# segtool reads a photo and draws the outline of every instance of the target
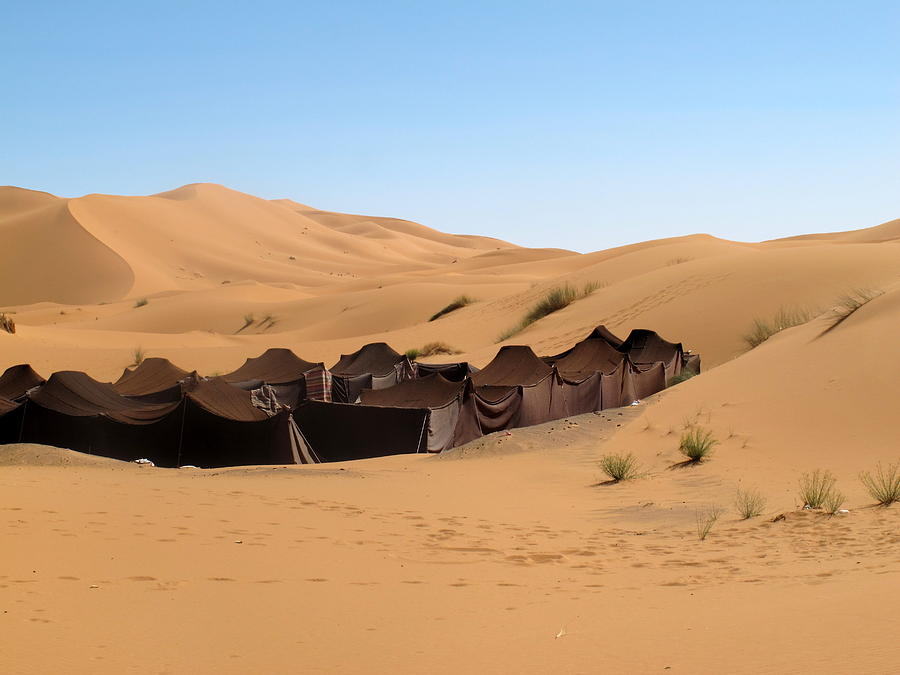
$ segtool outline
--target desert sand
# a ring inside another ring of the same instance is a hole
[[[900,599],[900,507],[876,507],[858,479],[859,472],[900,460],[900,339],[900,221],[842,232],[755,243],[725,241],[702,233],[584,254],[558,249],[528,249],[485,237],[445,234],[409,221],[325,212],[288,200],[269,201],[205,183],[146,197],[92,195],[71,200],[17,188],[0,188],[0,310],[15,318],[16,334],[0,333],[0,368],[27,361],[45,376],[58,369],[80,369],[103,381],[117,378],[138,348],[204,374],[229,371],[269,347],[289,347],[306,360],[331,362],[369,341],[385,340],[400,351],[440,339],[460,351],[452,358],[484,365],[502,344],[528,344],[541,354],[558,353],[602,323],[619,334],[647,327],[702,354],[704,373],[633,406],[489,436],[439,456],[402,456],[330,465],[207,470],[150,468],[39,446],[0,447],[0,521],[5,543],[0,572],[0,661],[5,672],[116,673],[375,672],[678,673],[896,672],[900,658],[894,607]],[[802,509],[797,480],[815,468],[833,472],[848,512],[832,516]],[[547,290],[565,283],[601,287],[501,343],[496,342]],[[749,350],[742,338],[756,318],[769,319],[781,308],[805,308],[814,318]],[[720,440],[708,462],[679,469],[678,439],[689,424],[701,424]],[[643,474],[636,480],[606,485],[597,460],[608,452],[632,452]],[[843,295],[862,288],[882,292],[833,329],[833,308]],[[758,490],[767,500],[761,516],[742,521],[732,502],[738,488]],[[697,538],[695,513],[712,505],[725,510],[705,541]],[[436,321],[427,319],[463,292],[476,301]]]

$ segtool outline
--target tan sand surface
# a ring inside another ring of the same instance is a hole
[[[0,447],[0,526],[5,537],[0,579],[0,664],[4,673],[464,672],[589,673],[717,673],[896,672],[900,653],[894,609],[900,599],[900,507],[876,508],[858,480],[858,472],[900,459],[900,427],[897,422],[900,356],[900,220],[861,230],[755,243],[731,242],[700,234],[583,254],[555,249],[526,249],[488,238],[444,234],[409,221],[325,212],[288,200],[267,201],[213,185],[193,185],[150,197],[89,196],[70,200],[16,188],[0,188],[0,309],[16,319],[16,334],[0,333],[0,367],[28,361],[42,374],[79,368],[102,380],[117,378],[139,348],[205,374],[228,371],[270,347],[289,347],[307,360],[331,362],[369,341],[386,340],[400,351],[442,339],[461,352],[451,357],[483,365],[496,353],[498,336],[517,322],[552,287],[598,283],[600,288],[510,338],[544,353],[558,352],[603,322],[622,336],[632,328],[650,328],[703,354],[704,373],[635,406],[490,436],[441,456],[404,456],[335,465],[200,471],[142,467],[39,446]],[[850,512],[832,517],[800,509],[798,479],[816,469],[833,471]],[[818,318],[776,335],[750,352],[742,339],[756,318],[769,319],[781,308],[804,308]],[[710,460],[698,466],[679,467],[678,439],[688,424],[709,429],[719,441]],[[636,481],[604,486],[597,460],[611,451],[635,453],[644,474]],[[884,292],[827,333],[839,297],[861,287]],[[753,488],[768,500],[762,516],[741,522],[733,504],[737,488]],[[704,542],[696,536],[696,511],[716,504],[725,511]],[[427,318],[464,292],[476,302],[432,323]]]

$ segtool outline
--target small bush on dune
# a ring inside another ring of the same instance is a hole
[[[135,302],[134,307],[135,308],[139,308],[145,306],[150,302],[147,298],[140,298]]]
[[[418,358],[421,354],[419,350],[415,348],[405,350],[405,355],[411,362]]]
[[[680,373],[670,378],[667,384],[670,387],[679,384],[692,378],[699,374],[699,373],[693,370],[684,370]]]
[[[610,479],[616,482],[633,479],[638,476],[638,467],[637,460],[632,453],[625,454],[607,454],[600,458],[600,468]]]
[[[834,488],[824,499],[823,506],[824,511],[830,515],[835,515],[843,504],[845,500],[845,496],[840,492]]]
[[[236,332],[237,334],[241,332],[250,326],[255,322],[255,316],[251,313],[243,316],[244,323]]]
[[[145,351],[139,346],[134,349],[132,353],[133,357],[133,366],[138,366],[142,363],[146,356]]]
[[[765,497],[757,491],[753,490],[745,490],[739,489],[736,494],[735,501],[735,506],[738,512],[744,520],[761,515],[766,503]]]
[[[460,295],[449,304],[433,315],[429,318],[429,322],[434,321],[439,318],[456,310],[473,303],[476,300],[466,295]]]
[[[771,321],[755,319],[751,330],[742,338],[750,349],[757,347],[768,339],[782,330],[807,323],[814,315],[808,309],[793,307],[795,308],[780,308]]]
[[[585,283],[582,290],[582,297],[585,297],[591,294],[597,290],[604,288],[608,286],[607,282],[598,281],[590,281]]]
[[[686,457],[688,462],[693,463],[700,463],[709,457],[712,452],[713,447],[718,444],[711,431],[703,429],[702,427],[692,426],[682,434],[679,447],[679,452]]]
[[[829,500],[833,499],[833,494],[835,490],[836,478],[828,471],[816,470],[811,473],[804,473],[799,483],[800,489],[800,496],[804,507],[808,507],[812,509],[818,509],[824,507]]]
[[[425,357],[437,355],[449,355],[461,353],[443,341],[436,341],[427,343],[420,348],[415,348],[407,350],[405,354],[410,360],[414,360],[419,357]]]
[[[16,330],[16,326],[14,321],[12,317],[5,313],[0,313],[0,328],[6,332],[11,334],[15,334]]]
[[[723,508],[713,505],[697,509],[695,516],[698,539],[703,542],[707,537],[712,528],[723,513]]]
[[[837,306],[833,309],[830,323],[823,333],[827,333],[837,327],[859,309],[875,298],[883,294],[883,291],[870,289],[854,289],[854,290],[838,299]]]
[[[896,502],[900,502],[900,463],[891,464],[885,468],[878,462],[874,473],[864,472],[860,474],[860,479],[873,499],[880,505],[887,506]]]
[[[578,294],[574,287],[566,283],[564,286],[551,289],[526,315],[523,321],[523,327],[535,322],[548,315],[564,308],[573,302],[578,298]]]

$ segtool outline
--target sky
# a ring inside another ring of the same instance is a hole
[[[543,2],[247,1],[20,2],[5,2],[0,27],[0,182],[71,197],[90,193],[151,194],[195,182],[213,182],[266,198],[288,197],[323,209],[407,218],[444,231],[495,236],[521,244],[587,251],[662,237],[704,232],[730,239],[753,241],[802,233],[862,228],[900,216],[900,4],[892,1]]]

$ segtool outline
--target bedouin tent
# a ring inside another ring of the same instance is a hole
[[[373,406],[308,400],[300,403],[293,414],[304,446],[302,452],[317,462],[334,462],[427,451],[427,428],[428,409]]]
[[[250,404],[250,393],[233,387],[220,379],[199,382],[177,402],[163,404],[148,403],[120,396],[110,384],[98,382],[82,372],[64,371],[52,375],[44,385],[30,394],[23,407],[18,441],[41,443],[124,460],[146,458],[161,466],[178,466],[188,464],[205,467],[257,464],[283,464],[301,461],[292,442],[291,417],[287,410],[270,417]]]
[[[655,331],[644,329],[634,329],[618,349],[627,354],[633,363],[639,367],[648,366],[655,363],[663,363],[666,381],[680,374],[684,365],[684,351],[681,343],[672,343],[664,339]]]
[[[24,411],[24,402],[14,402],[4,398],[0,398],[0,445],[17,442],[21,433],[22,414]]]
[[[496,408],[504,403],[514,406],[518,403],[519,407],[518,414],[513,409],[507,413],[511,421],[511,426],[518,427],[529,426],[542,423],[553,419],[551,402],[555,389],[560,386],[553,368],[537,357],[529,347],[517,345],[503,346],[491,362],[471,377],[481,402],[489,402],[492,407],[490,414],[491,418],[504,417]],[[519,388],[520,397],[516,397],[497,389],[498,387]],[[479,415],[481,410],[479,401]]]
[[[17,401],[25,397],[28,391],[44,383],[45,379],[32,369],[29,364],[20,364],[8,367],[0,377],[0,397],[12,401]]]
[[[362,389],[382,389],[416,377],[416,367],[405,355],[401,355],[384,342],[366,344],[353,354],[341,355],[340,359],[330,370],[332,377],[332,398],[333,402],[356,403]]]
[[[183,383],[189,378],[197,378],[196,372],[191,373],[178,367],[165,358],[151,357],[143,360],[137,367],[127,368],[116,382],[112,385],[114,390],[120,395],[148,403],[169,403],[181,400]]]
[[[361,392],[361,404],[365,406],[375,406],[424,409],[428,409],[427,430],[427,451],[440,452],[482,436],[477,415],[472,380],[453,381],[446,379],[440,371],[420,378],[406,381],[389,388],[377,390],[365,389]]]
[[[258,357],[246,359],[245,363],[238,369],[222,376],[225,381],[242,389],[249,390],[257,389],[264,384],[273,388],[278,403],[283,407],[293,409],[300,401],[310,398],[321,400],[330,400],[331,390],[331,376],[322,363],[306,362],[287,348],[270,348]]]

